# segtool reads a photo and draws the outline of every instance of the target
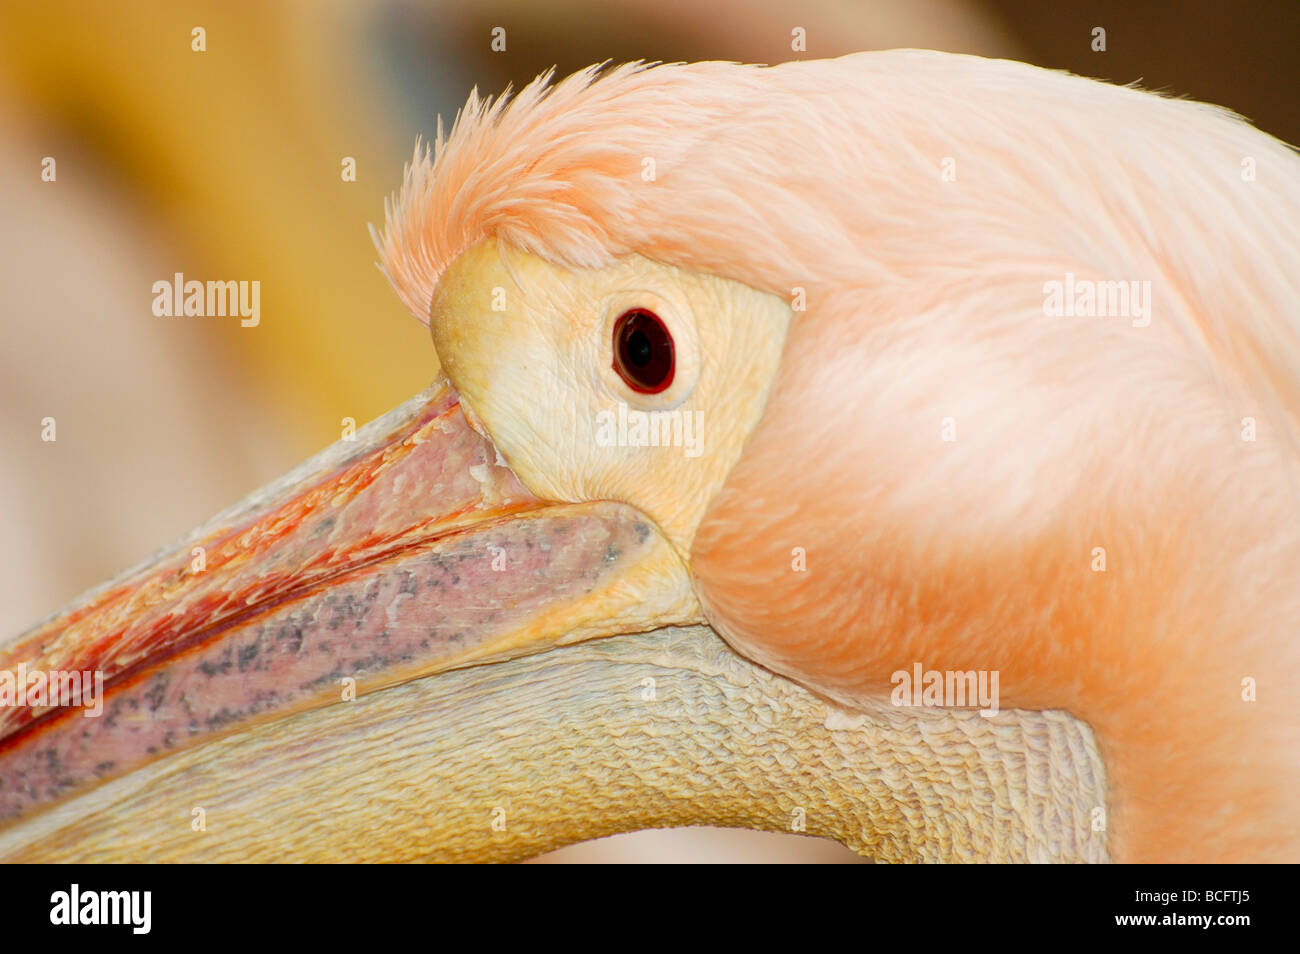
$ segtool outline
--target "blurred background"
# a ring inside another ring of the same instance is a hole
[[[425,329],[406,314],[376,268],[367,223],[382,223],[384,198],[397,187],[417,134],[432,136],[439,113],[449,122],[473,86],[494,94],[555,65],[561,74],[607,59],[783,61],[898,47],[921,47],[1020,60],[1226,105],[1287,142],[1300,142],[1300,3],[1094,0],[808,0],[794,7],[784,0],[295,0],[47,1],[0,6],[0,558],[0,639],[13,635],[89,587],[134,563],[340,436],[343,418],[365,422],[429,384],[437,366]],[[565,849],[543,860],[856,861],[836,845],[795,836],[689,829],[633,834]],[[189,278],[261,281],[261,322],[246,329],[234,318],[156,318],[151,285],[178,272]],[[57,441],[41,440],[44,418],[55,418]],[[807,51],[791,51],[795,27],[805,30]],[[1094,50],[1094,28],[1105,29],[1105,52]],[[355,161],[355,182],[341,175],[348,158]],[[1063,148],[1106,148],[1079,141]]]

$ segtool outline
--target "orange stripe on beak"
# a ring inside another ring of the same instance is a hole
[[[341,442],[166,552],[23,635],[0,653],[0,671],[39,673],[56,686],[60,672],[102,673],[105,697],[72,706],[28,694],[0,712],[0,824],[189,745],[290,714],[344,701],[349,682],[360,693],[468,662],[511,655],[546,642],[602,632],[601,617],[618,617],[616,602],[635,602],[639,590],[626,576],[643,560],[661,560],[666,543],[635,511],[613,504],[547,505],[531,495],[499,460],[494,447],[467,425],[453,390],[431,389],[362,430],[356,443]]]

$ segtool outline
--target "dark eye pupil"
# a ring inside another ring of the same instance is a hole
[[[628,338],[627,355],[629,362],[639,368],[643,368],[650,363],[652,356],[652,347],[649,337],[642,331],[638,329]]]
[[[675,369],[675,356],[672,338],[663,322],[651,312],[641,309],[635,309],[624,313],[616,322],[613,333],[614,368],[629,387],[641,393],[660,393],[671,385]]]

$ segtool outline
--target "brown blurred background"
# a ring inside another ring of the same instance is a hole
[[[793,7],[783,0],[552,0],[451,0],[52,2],[0,8],[0,442],[0,638],[10,636],[339,437],[344,417],[363,423],[426,385],[437,366],[425,330],[405,314],[376,268],[366,225],[382,221],[384,197],[396,188],[417,133],[432,135],[438,113],[449,121],[473,85],[493,93],[555,65],[562,74],[605,59],[782,61],[896,47],[923,47],[1014,59],[1220,103],[1291,143],[1300,142],[1300,104],[1296,102],[1300,16],[1298,0],[1246,3],[998,0],[816,0]],[[799,837],[696,829],[622,836],[557,852],[551,860],[847,860],[839,846]],[[243,329],[237,319],[155,318],[151,285],[177,272],[196,279],[261,281],[261,324]],[[791,52],[793,28],[806,30],[807,52]],[[57,442],[40,440],[45,417],[56,418]],[[57,180],[41,181],[43,158],[55,158]],[[356,182],[340,177],[345,156],[356,159]],[[1106,52],[1092,50],[1095,26],[1106,29]],[[505,28],[505,51],[491,49],[495,27]],[[205,52],[191,49],[197,27],[205,30]]]

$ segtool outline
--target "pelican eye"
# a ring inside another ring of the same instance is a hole
[[[657,394],[667,389],[673,382],[675,371],[675,351],[672,337],[666,325],[653,313],[644,309],[632,309],[623,313],[616,321],[613,330],[613,367],[623,381],[634,391],[646,394]]]

